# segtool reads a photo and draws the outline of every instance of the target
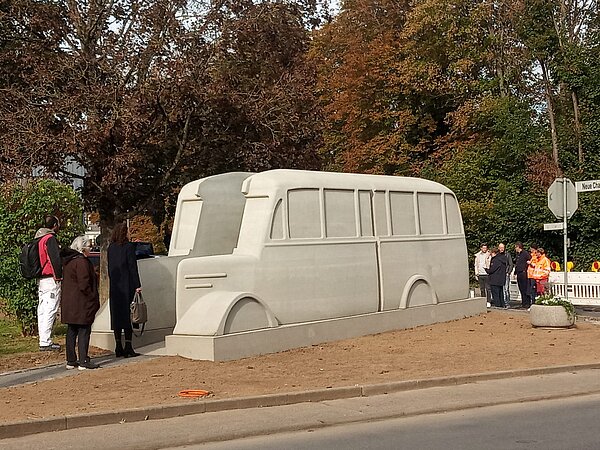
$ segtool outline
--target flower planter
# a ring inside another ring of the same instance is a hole
[[[560,327],[564,328],[573,326],[575,323],[575,316],[569,317],[564,307],[560,306],[537,305],[533,304],[530,309],[530,321],[533,327]]]

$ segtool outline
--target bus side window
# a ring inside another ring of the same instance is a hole
[[[177,227],[172,236],[173,248],[180,250],[185,250],[189,251],[193,249],[197,232],[200,225],[200,215],[202,207],[202,200],[189,200],[182,202],[178,209],[179,217],[178,215]]]
[[[373,229],[372,209],[371,202],[371,191],[359,191],[359,212],[360,218],[361,236],[374,236]]]
[[[457,200],[453,195],[449,194],[445,194],[445,207],[446,211],[447,221],[448,234],[462,234],[462,224],[459,206]]]
[[[401,236],[416,235],[415,220],[414,201],[412,192],[390,192],[390,193],[392,228],[392,234]]]
[[[289,234],[290,238],[321,238],[321,223],[320,210],[319,189],[295,189],[288,191],[288,214]]]
[[[430,235],[443,234],[443,228],[441,204],[441,197],[439,193],[418,193],[417,197],[418,199],[419,222],[422,235]]]
[[[387,221],[386,201],[386,197],[385,192],[381,191],[376,191],[374,194],[374,202],[375,220],[376,236],[389,236]]]
[[[325,228],[327,237],[356,237],[356,219],[354,197],[354,190],[324,189],[325,213]]]
[[[275,207],[273,215],[273,219],[271,227],[270,238],[279,240],[284,238],[283,232],[282,201],[283,200],[279,199]]]

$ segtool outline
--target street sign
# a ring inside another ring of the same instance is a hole
[[[564,290],[565,300],[568,300],[568,272],[566,269],[568,265],[567,249],[569,245],[568,232],[568,221],[577,209],[578,205],[577,192],[573,183],[568,178],[557,178],[548,189],[548,207],[558,219],[562,219],[562,223],[547,224],[543,225],[545,230],[562,229],[563,235],[564,276]]]
[[[580,181],[575,183],[576,185],[576,191],[579,192],[584,192],[595,191],[600,190],[600,180],[590,180],[586,181]]]
[[[570,219],[578,207],[577,192],[573,183],[569,179],[557,178],[548,189],[548,206],[549,208],[557,218],[565,218],[564,203],[564,191],[563,180],[567,181],[566,182],[567,199],[566,204],[566,217]]]
[[[564,228],[564,223],[562,222],[559,222],[555,223],[548,223],[544,224],[544,229],[545,231],[558,230],[563,230]]]

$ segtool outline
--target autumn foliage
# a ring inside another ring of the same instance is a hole
[[[84,178],[83,196],[87,209],[99,211],[103,233],[109,230],[116,221],[143,211],[160,224],[168,212],[169,200],[186,181],[231,170],[259,171],[275,167],[318,168],[321,121],[313,87],[315,69],[305,57],[309,42],[308,20],[316,17],[316,3],[299,1],[285,4],[274,2],[182,2],[175,0],[160,0],[148,3],[136,0],[85,2],[39,2],[27,0],[3,1],[0,12],[0,89],[3,99],[0,105],[0,180],[39,172],[65,179]],[[83,170],[72,171],[73,163]]]
[[[551,254],[560,252],[561,236],[542,232],[541,223],[554,220],[545,205],[545,190],[555,177],[565,175],[574,180],[600,179],[600,24],[597,0],[415,0],[344,0],[332,16],[327,2],[310,0],[275,1],[229,0],[215,2],[167,0],[68,1],[8,0],[0,3],[0,180],[41,173],[65,179],[83,177],[86,209],[99,211],[104,233],[118,220],[142,213],[162,225],[172,217],[176,194],[182,185],[196,178],[228,171],[258,171],[281,167],[420,176],[443,182],[458,193],[471,252],[480,241],[543,242]],[[572,252],[583,261],[597,259],[600,248],[593,232],[600,224],[594,193],[580,199],[580,210],[571,222]],[[83,167],[83,173],[72,173],[72,165]]]
[[[456,192],[461,203],[470,251],[475,252],[480,242],[539,242],[556,255],[562,254],[561,236],[543,232],[542,223],[555,220],[546,206],[546,190],[556,177],[565,174],[574,180],[598,178],[599,130],[600,105],[597,86],[600,81],[598,11],[596,1],[527,0],[509,1],[425,0],[414,2],[398,0],[353,0],[344,2],[339,16],[316,33],[311,55],[318,68],[317,86],[325,116],[322,155],[328,167],[334,170],[399,175],[414,175],[441,181]],[[584,266],[592,254],[600,253],[600,247],[588,232],[589,224],[599,221],[598,213],[590,208],[594,198],[580,198],[581,213],[573,218],[571,226],[572,250]]]

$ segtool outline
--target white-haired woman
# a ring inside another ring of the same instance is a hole
[[[87,258],[91,248],[91,241],[83,236],[78,236],[73,240],[70,249],[63,251],[63,273],[61,307],[61,321],[68,325],[66,343],[67,369],[79,368],[79,370],[94,369],[100,367],[91,361],[88,355],[91,327],[99,307],[98,283],[93,265]],[[79,356],[77,359],[76,344]]]

